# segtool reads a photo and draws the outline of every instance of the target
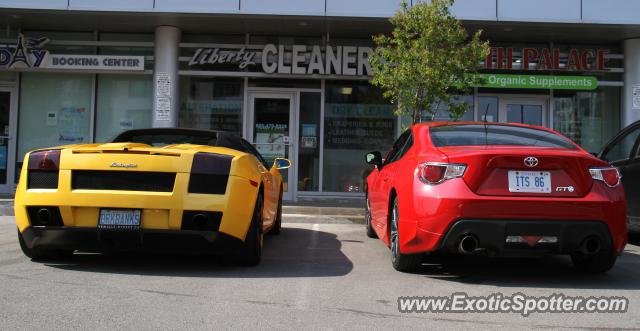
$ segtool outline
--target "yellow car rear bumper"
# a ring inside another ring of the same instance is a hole
[[[26,189],[25,181],[21,181],[16,193],[15,208],[16,222],[20,233],[31,227],[26,207],[33,206],[58,206],[65,228],[97,229],[100,208],[140,209],[142,213],[140,230],[168,232],[181,230],[184,211],[199,211],[222,212],[222,218],[217,232],[244,241],[251,222],[258,189],[248,179],[236,176],[229,176],[226,194],[222,195],[195,194],[187,193],[189,173],[177,173],[173,192],[108,191],[96,190],[73,190],[62,183],[71,183],[71,170],[60,170],[60,186],[57,190],[41,189]]]

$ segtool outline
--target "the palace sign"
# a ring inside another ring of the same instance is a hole
[[[573,48],[563,53],[559,48],[539,48],[525,47],[520,49],[516,49],[512,47],[492,47],[489,54],[485,60],[484,69],[529,70],[563,71],[608,71],[606,64],[606,56],[609,50],[599,49],[580,49]]]
[[[260,50],[248,50],[244,47],[237,50],[225,50],[218,48],[200,48],[196,50],[188,63],[190,67],[205,67],[215,65],[237,65],[238,69],[244,69],[253,67],[268,74],[307,75],[333,75],[356,76],[370,76],[372,71],[369,58],[373,51],[370,47],[342,46],[328,46],[324,47],[318,46],[295,45],[288,47],[281,45],[267,44]]]

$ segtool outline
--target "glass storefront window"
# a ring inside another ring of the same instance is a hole
[[[1,71],[0,72],[0,82],[11,82],[15,81],[17,76],[15,72]]]
[[[380,90],[373,87],[366,82],[327,82],[325,90],[324,139],[323,192],[363,192],[364,180],[370,171],[370,167],[365,164],[365,154],[370,151],[385,151],[389,149],[396,137],[396,117],[394,113],[395,108],[384,99]]]
[[[440,102],[435,104],[434,107],[437,111],[436,115],[432,116],[429,112],[423,111],[421,115],[421,122],[428,122],[432,121],[436,122],[447,121],[451,121],[450,113],[449,108],[446,104]],[[455,104],[462,103],[467,103],[467,110],[459,120],[460,121],[474,121],[474,112],[473,95],[463,95],[455,97],[458,99],[454,99]]]
[[[271,35],[267,36],[263,35],[250,35],[250,44],[254,44],[263,45],[267,44],[284,45],[322,45],[324,39],[320,36],[275,36]]]
[[[6,184],[7,182],[8,159],[9,141],[9,127],[10,123],[11,101],[11,92],[4,90],[0,90],[0,128],[2,128],[2,133],[0,133],[0,184]]]
[[[602,87],[592,92],[554,92],[553,126],[555,130],[560,132],[580,145],[586,150],[592,153],[598,153],[603,147],[620,129],[620,87]]]
[[[520,123],[530,125],[543,126],[543,116],[544,114],[542,105],[513,104],[506,104],[507,112],[507,123]]]
[[[179,122],[181,127],[213,130],[230,131],[242,134],[243,89],[243,79],[225,79],[190,77],[182,77],[180,86],[182,103],[179,115]]]
[[[99,33],[99,41],[122,42],[124,45],[112,46],[104,46],[99,48],[98,54],[105,55],[129,55],[152,56],[154,55],[154,49],[152,45],[154,41],[154,34],[114,33]],[[136,45],[133,43],[140,43],[140,45]]]
[[[321,92],[300,92],[299,135],[300,136],[298,154],[298,191],[312,191],[316,192],[319,190],[320,146],[319,137],[321,110]]]
[[[489,122],[497,122],[500,120],[499,115],[499,108],[498,110],[499,102],[497,96],[478,96],[478,116],[480,121]]]
[[[128,42],[154,42],[155,37],[153,33],[148,34],[138,33],[115,33],[103,32],[99,34],[99,40],[102,41]]]
[[[126,130],[151,127],[152,99],[153,94],[152,87],[152,77],[144,75],[98,75],[96,122],[96,134],[95,141],[100,142],[105,142],[112,138],[119,133]]]
[[[76,32],[42,31],[23,31],[24,36],[28,38],[33,38],[46,37],[53,41],[59,42],[68,41],[91,41],[95,40],[95,36],[93,32]],[[56,44],[49,43],[44,47],[53,54],[96,54],[96,48],[93,46],[71,45]]]
[[[90,120],[92,88],[92,75],[86,74],[23,73],[21,80],[20,107],[19,116],[18,159],[19,165],[25,153],[33,149],[61,145],[83,143],[90,142]]]
[[[321,81],[312,79],[280,79],[258,78],[250,78],[248,82],[248,87],[256,87],[279,88],[306,89],[321,89]]]
[[[227,44],[244,44],[246,40],[246,35],[242,34],[217,35],[205,34],[192,34],[184,33],[181,38],[181,42],[186,43],[204,43]]]

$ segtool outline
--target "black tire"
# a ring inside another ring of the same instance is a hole
[[[603,250],[596,254],[590,255],[586,255],[580,252],[574,253],[571,256],[572,261],[575,269],[581,272],[595,274],[605,273],[611,269],[615,264],[617,257],[611,250]]]
[[[420,266],[423,259],[423,254],[404,254],[400,252],[398,224],[399,217],[398,198],[394,197],[391,213],[389,219],[389,240],[390,244],[392,265],[397,271],[408,272],[415,270]]]
[[[22,235],[18,229],[18,234],[19,244],[22,251],[24,255],[33,260],[57,260],[64,259],[68,258],[72,256],[74,252],[73,250],[49,250],[35,247],[30,249],[26,244],[26,243]]]
[[[370,202],[368,198],[368,192],[365,198],[366,202],[365,211],[365,223],[366,233],[367,237],[372,238],[378,238],[377,234],[373,228],[372,229],[371,220]]]
[[[281,187],[278,204],[276,216],[273,227],[272,228],[269,232],[268,234],[271,235],[278,235],[281,233],[282,221],[282,197],[283,193],[282,191],[282,187]]]
[[[241,265],[250,266],[254,266],[259,264],[261,260],[263,241],[262,220],[263,198],[262,191],[258,195],[254,209],[252,220],[239,257],[238,261]]]

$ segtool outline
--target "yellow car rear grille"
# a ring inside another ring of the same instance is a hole
[[[109,190],[141,191],[158,192],[172,192],[174,187],[176,173],[154,172],[126,171],[102,171],[80,170],[74,170],[72,173],[72,189]]]
[[[57,171],[49,171],[33,170],[29,170],[27,176],[27,189],[54,189],[58,188],[59,172]]]

